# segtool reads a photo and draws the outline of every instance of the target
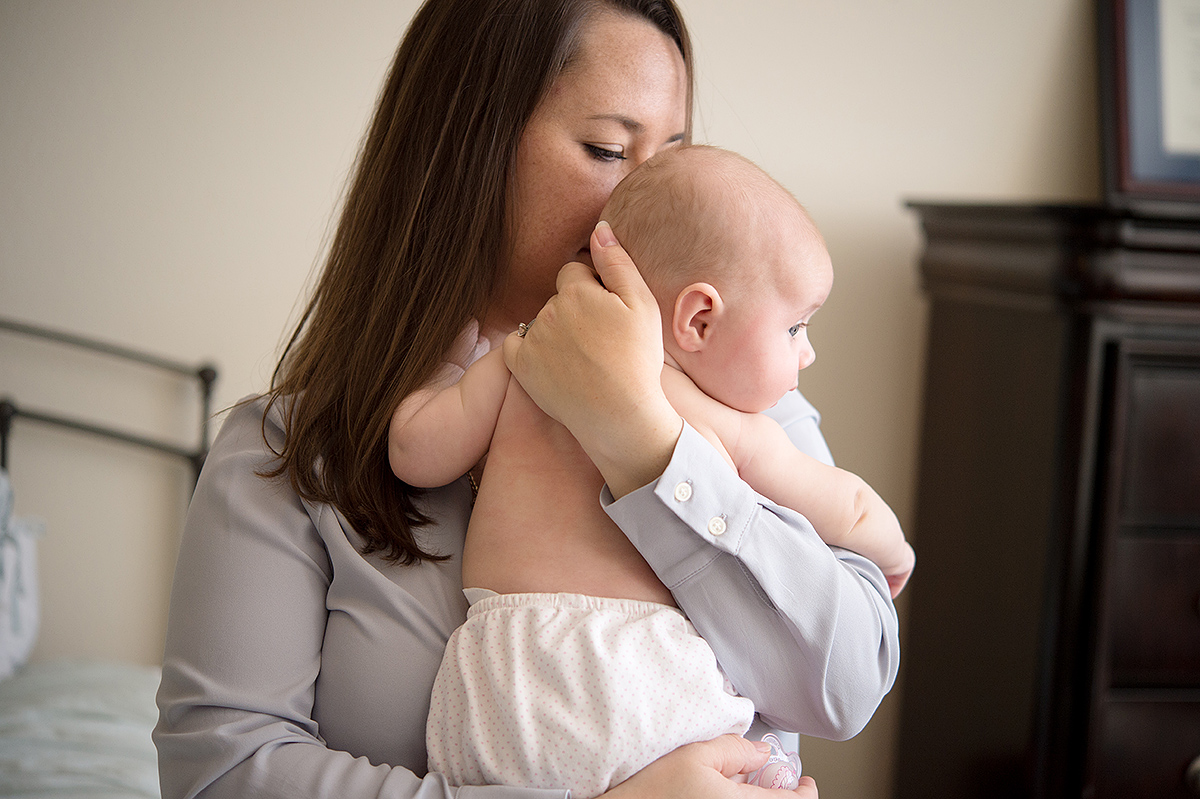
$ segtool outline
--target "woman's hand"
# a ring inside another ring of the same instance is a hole
[[[748,774],[766,763],[768,754],[755,743],[735,735],[725,735],[710,741],[688,744],[664,756],[603,795],[603,799],[724,799],[782,796],[784,792],[736,782],[730,779],[740,774]],[[791,793],[809,799],[818,799],[817,785],[811,777],[801,777],[799,786]]]
[[[627,253],[617,242],[606,222],[601,222],[593,233],[590,243],[595,272],[579,262],[565,265],[558,275],[557,290],[522,336],[511,334],[504,343],[505,362],[522,387],[545,413],[567,427],[602,473],[613,495],[618,498],[656,479],[668,464],[683,423],[667,400],[660,384],[663,364],[662,325],[658,304]]]

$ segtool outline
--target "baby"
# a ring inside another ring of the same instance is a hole
[[[745,734],[754,717],[753,703],[732,691],[708,646],[676,607],[670,593],[598,503],[603,478],[567,431],[541,412],[508,372],[499,347],[477,360],[453,386],[433,385],[406,398],[394,414],[389,435],[389,460],[397,477],[419,488],[445,485],[486,461],[463,552],[462,577],[470,605],[467,620],[451,637],[435,684],[427,730],[429,766],[457,785],[501,784],[570,789],[578,798],[598,795],[680,745],[729,733]],[[617,187],[603,213],[660,303],[664,334],[663,390],[677,412],[712,443],[746,482],[766,498],[803,514],[826,543],[856,551],[878,564],[896,595],[912,571],[914,556],[891,510],[860,478],[801,454],[776,422],[760,414],[797,386],[797,373],[815,359],[804,328],[830,292],[833,268],[819,232],[794,197],[749,161],[715,147],[687,146],[665,151],[639,167]]]

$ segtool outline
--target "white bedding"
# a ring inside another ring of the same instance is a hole
[[[0,797],[75,799],[126,799],[159,796],[156,753],[149,735],[158,717],[154,699],[159,681],[159,669],[121,664],[64,661],[32,664],[16,675],[0,682]]]

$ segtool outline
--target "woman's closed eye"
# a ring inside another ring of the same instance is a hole
[[[583,142],[583,146],[590,156],[600,161],[611,162],[626,160],[626,157],[622,150]]]

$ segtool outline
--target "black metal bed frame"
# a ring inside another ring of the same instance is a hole
[[[87,434],[156,451],[186,460],[192,468],[194,479],[198,477],[208,451],[209,427],[213,386],[217,378],[217,371],[212,364],[191,365],[121,346],[22,322],[0,318],[0,330],[54,342],[139,364],[199,381],[201,409],[198,446],[190,449],[179,444],[65,416],[20,406],[9,396],[0,397],[0,468],[8,469],[8,446],[13,421],[19,418]]]

